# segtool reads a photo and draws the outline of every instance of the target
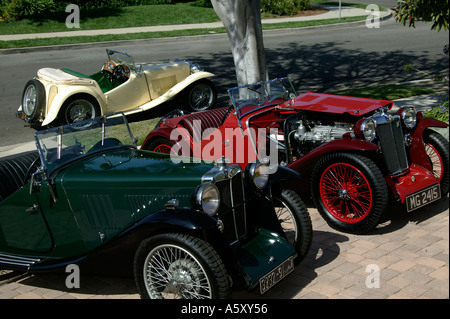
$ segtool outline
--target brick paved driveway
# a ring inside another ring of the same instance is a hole
[[[232,298],[267,298],[271,299],[322,298],[360,298],[381,299],[396,298],[449,299],[449,202],[448,197],[429,206],[409,214],[395,206],[390,209],[391,217],[381,224],[373,234],[361,236],[351,235],[335,231],[329,227],[311,205],[309,209],[313,223],[314,234],[312,248],[307,256],[292,274],[261,297],[256,289],[252,292],[238,291],[233,293]],[[120,278],[81,276],[80,288],[67,289],[65,285],[66,274],[43,274],[14,278],[15,273],[0,274],[0,299],[139,299],[132,278]],[[379,269],[379,277],[375,271]]]

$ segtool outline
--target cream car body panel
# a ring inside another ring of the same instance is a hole
[[[23,107],[23,103],[29,103],[29,99],[22,97],[22,104],[18,110],[19,117],[30,123],[39,123],[43,126],[52,125],[56,120],[63,118],[60,112],[66,112],[67,102],[78,98],[89,99],[92,103],[96,116],[120,112],[131,114],[148,110],[172,99],[182,92],[191,85],[197,81],[213,77],[212,73],[201,70],[198,66],[187,61],[176,60],[171,62],[155,63],[134,63],[133,58],[125,53],[107,49],[108,61],[101,70],[89,76],[67,69],[42,68],[38,70],[36,79],[44,86],[45,95],[43,105],[35,106],[40,108],[36,114],[27,114],[27,110],[33,110],[34,105]],[[125,66],[127,71],[126,77],[119,78],[112,70],[107,71],[106,64],[112,60],[114,67]],[[213,97],[209,99],[215,103],[216,95],[215,88],[212,83],[210,91]],[[27,89],[25,86],[24,95]],[[207,106],[208,109],[212,104]]]

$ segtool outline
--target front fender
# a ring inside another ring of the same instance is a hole
[[[183,229],[187,231],[201,231],[217,227],[217,221],[213,218],[206,214],[186,208],[179,208],[175,209],[167,209],[147,216],[140,220],[135,226],[136,229],[142,227],[147,228],[153,232],[166,228],[177,228],[181,230]]]
[[[310,181],[311,174],[315,165],[321,158],[327,154],[335,152],[359,152],[357,153],[365,152],[366,154],[371,153],[376,153],[380,148],[376,145],[367,141],[353,138],[344,138],[342,139],[334,140],[321,145],[295,161],[292,162],[285,166],[302,173],[302,183],[295,182],[288,185],[295,190],[301,192],[309,193]]]
[[[99,104],[102,115],[104,107],[105,109],[105,104],[102,97],[102,93],[100,89],[95,86],[71,86],[59,91],[53,99],[51,103],[47,108],[46,116],[42,124],[42,126],[48,125],[56,119],[65,101],[72,96],[79,94],[86,94],[91,96],[96,99]]]
[[[318,160],[326,154],[334,152],[344,152],[348,151],[367,152],[375,152],[379,150],[379,148],[377,145],[364,140],[349,138],[345,138],[343,139],[333,140],[318,147],[308,153],[295,161],[289,163],[286,167],[290,168],[296,171],[300,171],[306,173],[310,173],[313,167]]]
[[[214,74],[204,71],[200,71],[192,74],[187,77],[182,81],[178,83],[161,96],[135,109],[125,112],[125,115],[129,115],[140,112],[146,111],[154,107],[170,100],[174,98],[178,94],[185,89],[190,85],[199,80],[206,78],[213,77]]]
[[[426,151],[424,142],[423,137],[424,131],[428,128],[432,127],[445,128],[450,127],[447,123],[431,118],[423,117],[420,111],[419,120],[412,134],[412,143],[411,148],[409,153],[410,155],[411,162],[419,165],[431,171],[432,169],[428,155]]]
[[[269,180],[267,189],[266,194],[270,199],[273,193],[274,189],[280,189],[280,187],[287,188],[291,188],[289,186],[300,182],[301,174],[289,168],[281,166],[278,166],[277,170],[269,175]]]

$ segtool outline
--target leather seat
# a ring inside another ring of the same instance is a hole
[[[218,108],[201,112],[193,113],[183,118],[183,119],[179,124],[185,128],[190,134],[193,138],[196,143],[201,139],[203,133],[206,129],[213,128],[218,128],[222,123],[223,118],[229,107],[221,107],[223,108]]]
[[[0,158],[0,201],[2,201],[9,196],[19,189],[24,186],[27,181],[25,181],[26,175],[28,174],[31,167],[39,157],[38,151],[31,151],[27,152],[13,155],[2,158]]]

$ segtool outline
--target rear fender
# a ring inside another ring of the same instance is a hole
[[[148,147],[155,139],[160,138],[164,138],[168,140],[170,140],[170,136],[173,129],[168,127],[160,127],[155,129],[148,134],[145,139],[141,145],[141,149],[146,150]]]
[[[56,119],[65,101],[71,97],[78,94],[84,94],[92,96],[96,100],[99,105],[102,114],[105,107],[105,104],[100,94],[100,90],[93,86],[92,87],[80,86],[75,86],[73,87],[69,87],[57,93],[56,95],[47,109],[47,113],[43,122],[42,126],[48,125]]]

